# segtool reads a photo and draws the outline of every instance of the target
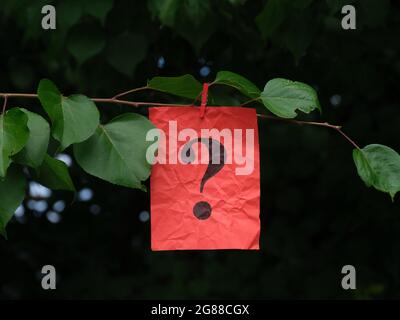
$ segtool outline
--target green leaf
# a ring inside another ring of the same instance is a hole
[[[235,73],[228,71],[221,71],[217,73],[216,78],[214,82],[216,84],[223,84],[234,87],[238,90],[243,94],[251,98],[257,98],[260,96],[261,92],[257,86],[250,81],[244,77]]]
[[[68,97],[63,97],[55,85],[49,80],[45,79],[40,81],[38,89],[38,95],[42,105],[52,121],[52,136],[61,143],[61,148],[64,149],[72,144],[82,142],[91,136],[96,129],[99,123],[99,113],[95,103],[85,96],[81,95],[72,95]]]
[[[256,18],[256,23],[259,29],[264,40],[271,37],[272,34],[274,33],[284,20],[285,17],[284,2],[280,0],[269,0],[264,7],[260,14]]]
[[[0,117],[0,178],[6,176],[7,170],[11,162],[11,157],[19,152],[25,145],[29,137],[29,130],[27,125],[28,119],[27,115],[19,109],[13,108],[6,112],[6,114],[1,114]]]
[[[162,24],[172,28],[177,33],[187,40],[195,49],[197,54],[205,43],[215,31],[217,19],[209,0],[197,1],[199,0],[148,0],[148,7],[153,17],[158,17]]]
[[[14,71],[9,73],[9,76],[12,83],[16,88],[17,89],[21,91],[25,91],[30,89],[34,82],[34,70],[31,65],[21,62],[12,62],[10,65],[10,69]]]
[[[146,161],[146,152],[148,147],[155,142],[146,141],[146,135],[149,130],[154,128],[154,125],[146,118],[140,115],[128,113],[118,116],[105,125],[100,125],[93,136],[82,143],[74,145],[74,155],[79,165],[88,173],[112,183],[123,186],[145,190],[141,183],[150,176],[151,165]]]
[[[96,2],[94,6],[93,1],[89,0],[87,0],[83,2],[83,6],[86,12],[94,17],[98,18],[101,22],[103,25],[104,23],[106,18],[108,13],[109,13],[113,6],[113,0],[96,0]]]
[[[317,93],[315,91],[312,87],[304,83],[278,78],[271,80],[266,84],[262,93],[261,94],[261,99],[263,103],[271,112],[280,117],[285,118],[293,118],[297,116],[296,110],[299,110],[303,112],[308,113],[316,109],[320,109]]]
[[[35,168],[41,165],[43,161],[48,147],[50,131],[49,124],[44,118],[37,114],[22,108],[19,109],[27,115],[28,119],[27,125],[29,129],[29,138],[24,148],[15,156],[13,160],[18,163],[29,166]]]
[[[329,14],[332,15],[336,14],[344,5],[349,5],[355,2],[357,0],[325,0],[326,3],[329,9]]]
[[[368,187],[372,186],[376,189],[380,191],[389,193],[392,199],[393,200],[397,192],[400,191],[400,155],[392,149],[386,146],[378,144],[372,144],[360,149],[353,149],[353,158],[359,175],[364,182]]]
[[[67,47],[68,51],[72,54],[79,64],[81,64],[98,54],[105,46],[105,41],[104,37],[103,32],[99,25],[91,23],[89,24],[83,24],[77,25],[71,29],[68,35],[67,40]]]
[[[69,173],[67,165],[61,160],[55,159],[46,154],[42,165],[38,168],[37,173],[37,178],[38,182],[47,187],[51,189],[58,190],[62,190],[75,191],[75,188]]]
[[[56,9],[57,14],[56,18],[57,24],[57,31],[60,29],[66,31],[71,27],[77,23],[81,17],[83,13],[82,7],[81,0],[70,0],[67,2],[64,1],[57,4]]]
[[[210,1],[206,0],[201,1],[195,0],[189,0],[185,1],[180,1],[180,6],[176,15],[175,23],[173,29],[191,44],[194,48],[197,55],[200,55],[200,51],[203,46],[215,31],[217,27],[218,18],[210,5]]]
[[[302,15],[296,15],[290,19],[290,23],[285,25],[285,32],[281,35],[282,44],[291,52],[294,57],[297,65],[302,57],[307,53],[307,49],[310,45],[315,36],[317,30],[316,29],[314,24],[303,23],[304,17],[303,13]],[[307,14],[312,15],[311,12]]]
[[[196,99],[202,90],[202,84],[196,80],[192,75],[187,74],[182,76],[176,77],[155,77],[150,80],[147,85],[149,88],[173,94],[179,96],[192,99]]]
[[[180,0],[149,0],[148,3],[149,8],[153,15],[158,17],[162,24],[172,27],[174,24],[176,15],[179,8]]]
[[[25,196],[25,189],[26,183],[25,178],[21,171],[14,167],[11,167],[7,175],[4,179],[0,179],[0,233],[6,238],[6,233],[5,228],[7,224],[14,214],[19,205],[21,204]]]
[[[181,2],[181,5],[184,9],[186,14],[184,15],[189,18],[191,22],[197,25],[200,25],[208,16],[209,18],[209,13],[211,9],[210,1],[208,0],[199,1],[195,0],[186,0],[186,2]]]
[[[113,38],[110,42],[110,44],[107,50],[107,58],[109,62],[114,68],[120,72],[129,76],[132,76],[137,64],[143,60],[146,56],[147,48],[148,44],[146,36],[127,33],[125,33]]]
[[[303,10],[310,6],[314,0],[299,0],[291,2],[291,4],[294,8],[298,9],[302,9]]]

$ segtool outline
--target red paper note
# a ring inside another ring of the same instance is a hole
[[[158,129],[159,135],[158,150],[152,170],[151,179],[151,242],[152,250],[233,249],[259,249],[259,235],[260,231],[259,210],[260,192],[258,131],[256,113],[254,109],[235,107],[207,107],[203,118],[200,117],[200,110],[196,107],[180,107],[156,107],[150,109],[150,119]],[[152,140],[151,133],[148,140]]]

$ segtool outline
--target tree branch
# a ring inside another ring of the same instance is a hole
[[[165,106],[192,107],[198,98],[196,98],[192,104],[172,104],[157,102],[131,101],[117,98],[134,92],[144,90],[149,88],[147,86],[129,90],[118,94],[111,98],[90,98],[93,102],[116,104],[125,105],[134,107],[147,106],[158,106],[160,107]],[[358,145],[341,130],[341,126],[331,124],[327,122],[322,122],[304,121],[293,119],[280,118],[275,116],[260,114],[256,114],[260,118],[267,119],[286,122],[301,125],[307,125],[323,127],[329,128],[334,130],[340,133],[346,140],[352,144],[355,148],[360,149]],[[4,98],[3,113],[4,113],[7,103],[7,98],[27,98],[38,99],[38,94],[18,93],[0,93],[0,96]],[[242,104],[243,105],[254,101],[258,99],[252,99]]]
[[[361,149],[355,142],[342,131],[342,127],[338,125],[333,125],[327,122],[322,122],[304,121],[293,119],[281,118],[273,116],[260,114],[257,114],[258,117],[268,119],[286,122],[301,125],[307,125],[323,127],[333,129],[338,132],[349,142],[357,149]]]
[[[292,123],[300,125],[308,125],[325,127],[330,128],[337,130],[341,130],[341,126],[335,125],[330,124],[326,122],[321,122],[303,121],[294,119],[282,118],[269,115],[257,114],[258,117],[263,118],[280,121]]]
[[[193,104],[171,104],[159,102],[153,102],[133,101],[123,100],[111,98],[90,98],[91,100],[95,102],[106,103],[115,104],[119,104],[136,107],[143,106],[189,106],[193,106]]]

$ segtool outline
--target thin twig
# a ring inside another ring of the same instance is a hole
[[[112,97],[112,99],[118,99],[118,98],[131,93],[144,90],[149,89],[148,86],[143,86],[145,87],[141,87],[128,90],[129,91],[122,92]]]
[[[338,125],[333,125],[327,122],[322,122],[304,121],[293,119],[281,118],[273,116],[260,114],[257,114],[258,117],[268,119],[286,122],[301,125],[307,125],[323,127],[329,128],[333,129],[338,132],[356,148],[359,149],[361,148],[349,137],[342,131],[342,127]]]
[[[5,111],[7,104],[8,96],[6,95],[3,96],[4,99],[2,111],[2,115],[3,113],[4,115]]]
[[[9,98],[36,98],[39,96],[36,94],[18,93],[0,93],[0,96],[5,97],[7,96]]]
[[[346,139],[357,149],[361,150],[361,148],[349,137],[340,129],[336,130]]]
[[[244,102],[244,103],[241,104],[241,106],[244,106],[251,103],[255,101],[259,101],[260,99],[260,97],[256,97],[258,98],[254,98]]]
[[[336,130],[340,130],[341,128],[341,126],[335,125],[330,124],[326,122],[322,122],[304,121],[294,119],[282,118],[269,115],[259,114],[257,114],[258,117],[263,118],[280,121],[298,124],[301,125],[309,125],[326,127],[331,128]]]
[[[196,101],[198,101],[202,93],[200,92],[193,101],[191,105],[191,106],[195,106]]]

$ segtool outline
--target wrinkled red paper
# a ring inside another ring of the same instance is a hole
[[[151,107],[149,117],[157,128],[163,130],[166,134],[166,150],[160,144],[158,153],[165,152],[167,161],[169,157],[169,121],[176,121],[178,132],[183,129],[190,128],[194,129],[200,137],[200,129],[244,129],[254,129],[254,171],[249,175],[235,175],[235,168],[240,165],[233,163],[224,165],[220,171],[206,182],[202,194],[200,190],[200,183],[207,168],[207,164],[153,164],[151,178],[151,247],[153,251],[165,250],[220,249],[259,249],[259,239],[260,229],[259,212],[260,190],[258,133],[256,113],[254,109],[235,107],[207,107],[204,117],[200,119],[198,107],[180,107]],[[193,206],[200,201],[206,201],[212,206],[212,213],[208,219],[200,220],[193,214]],[[177,141],[178,150],[188,141]],[[245,147],[245,140],[241,146]],[[206,148],[205,145],[198,148]]]

